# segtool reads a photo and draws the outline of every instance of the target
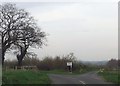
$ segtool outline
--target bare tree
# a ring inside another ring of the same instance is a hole
[[[13,44],[17,45],[18,48],[20,52],[21,53],[17,54],[18,64],[18,66],[21,66],[22,65],[22,61],[26,54],[28,54],[27,51],[30,46],[32,47],[36,47],[36,44],[39,48],[40,47],[46,42],[44,40],[46,35],[44,34],[46,33],[39,31],[41,30],[37,30],[35,31],[36,28],[27,27],[24,32],[24,29],[23,32],[21,36],[22,36],[20,40],[18,40]]]
[[[1,37],[2,51],[2,63],[3,65],[4,61],[5,52],[10,49],[11,45],[13,45],[13,44],[18,46],[20,50],[21,54],[19,55],[17,55],[18,60],[24,59],[23,58],[26,53],[28,51],[26,50],[30,47],[28,46],[33,46],[33,45],[35,46],[36,44],[40,46],[44,43],[42,39],[44,39],[46,35],[45,34],[43,31],[42,33],[40,29],[37,25],[33,17],[30,16],[28,12],[27,12],[23,9],[18,9],[15,4],[5,3],[7,4],[0,5],[0,33]]]

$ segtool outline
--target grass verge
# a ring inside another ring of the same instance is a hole
[[[117,84],[119,84],[120,83],[120,79],[117,77],[120,77],[120,72],[119,74],[120,71],[102,71],[104,72],[99,72],[98,74],[103,77],[106,81],[111,82]]]
[[[54,70],[46,71],[40,70],[41,73],[53,74],[57,74],[68,75],[75,75],[82,74],[90,71],[85,70],[79,71],[73,71],[72,73],[64,70],[60,70],[56,69],[58,70]]]
[[[25,71],[21,70],[12,70],[8,71],[4,71],[3,74],[3,82],[2,80],[3,84],[50,84],[51,81],[50,80],[46,73],[37,71],[23,70]]]
[[[30,84],[28,85],[33,84],[42,84],[47,85],[47,86],[51,84],[51,80],[49,79],[48,74],[58,74],[69,75],[73,75],[82,74],[89,71],[85,70],[79,71],[74,71],[71,73],[67,71],[63,70],[54,70],[46,71],[40,70],[42,71],[36,70],[37,71],[33,70],[35,71],[31,70],[6,70],[8,71],[3,71],[3,77],[2,75],[3,79],[2,81],[3,85],[10,84],[22,84],[20,85],[26,84]]]

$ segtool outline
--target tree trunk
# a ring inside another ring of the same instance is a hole
[[[18,66],[22,66],[22,60],[21,56],[17,57],[19,58],[18,61]]]
[[[22,55],[17,55],[18,65],[16,66],[22,66],[22,59],[23,59]]]
[[[21,54],[19,55],[17,55],[18,65],[18,66],[22,66],[22,61],[27,51],[27,49],[22,48],[20,48],[24,50],[21,50]]]
[[[4,58],[5,53],[4,50],[3,50],[4,48],[3,48],[3,36],[2,36],[2,39],[1,39],[1,53],[2,55],[1,55],[1,58],[2,58],[2,65],[4,65],[4,59],[6,59]],[[2,34],[3,35],[3,34]]]
[[[4,53],[2,53],[2,65],[4,65],[4,61],[5,57],[4,59]]]
[[[3,47],[2,47],[1,51],[2,57],[2,65],[4,65],[4,61],[5,57],[4,58],[5,54],[5,51]]]

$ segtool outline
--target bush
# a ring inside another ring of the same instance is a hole
[[[38,67],[39,70],[57,70],[55,69],[63,70],[67,70],[68,68],[67,67],[67,63],[68,61],[72,61],[73,63],[73,71],[79,71],[80,69],[80,68],[84,65],[77,61],[76,60],[73,54],[73,53],[68,54],[70,55],[62,56],[57,56],[53,58],[51,57],[46,57],[41,61],[40,62],[37,67]]]
[[[65,56],[57,56],[53,58],[49,56],[45,57],[44,59],[40,60],[38,58],[34,57],[30,58],[31,57],[25,57],[22,63],[22,65],[33,66],[37,66],[39,70],[57,70],[55,69],[62,70],[67,70],[68,69],[67,66],[67,62],[71,61],[72,63],[73,61],[73,71],[79,71],[81,67],[82,69],[84,66],[84,65],[77,61],[76,61],[75,57],[73,53],[71,53]],[[7,60],[6,62],[5,60],[5,64],[7,67],[14,68],[14,66],[18,65],[17,64],[17,60],[13,60],[11,61]]]

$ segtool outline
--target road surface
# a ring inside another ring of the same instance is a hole
[[[87,73],[79,75],[65,75],[53,74],[49,74],[50,79],[52,80],[52,84],[110,84],[112,83],[105,82],[101,77],[97,75],[97,72],[90,72],[88,73]]]

